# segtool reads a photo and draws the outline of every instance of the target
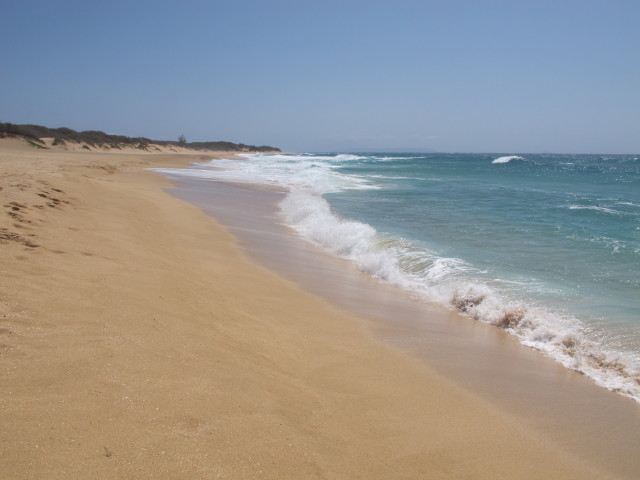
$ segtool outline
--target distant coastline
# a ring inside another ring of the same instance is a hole
[[[87,150],[105,150],[112,149],[133,148],[145,151],[159,151],[161,146],[166,148],[177,147],[197,151],[225,151],[248,152],[281,152],[279,148],[268,146],[258,146],[222,141],[188,142],[182,134],[177,141],[163,140],[154,140],[144,137],[131,137],[120,135],[108,134],[102,131],[78,131],[65,127],[53,128],[32,124],[0,123],[0,138],[22,138],[36,148],[48,149],[52,146],[65,147],[71,144]]]

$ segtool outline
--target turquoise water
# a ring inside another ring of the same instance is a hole
[[[289,191],[281,206],[282,220],[307,239],[339,256],[350,259],[361,270],[410,291],[426,301],[435,302],[505,330],[519,338],[522,343],[546,353],[569,368],[581,371],[603,386],[640,400],[640,161],[637,156],[569,155],[407,154],[346,154],[245,155],[246,160],[220,160],[170,172],[194,177],[274,185]]]
[[[640,322],[640,160],[630,157],[528,155],[505,163],[491,163],[496,156],[431,154],[414,158],[406,156],[382,163],[376,159],[365,158],[342,165],[334,171],[370,179],[380,186],[379,190],[351,190],[328,194],[329,201],[341,215],[368,223],[380,231],[416,242],[444,257],[457,257],[477,269],[476,274],[488,281],[500,279],[504,284],[501,288],[527,295],[558,308],[567,309],[585,318],[602,318],[631,323]]]

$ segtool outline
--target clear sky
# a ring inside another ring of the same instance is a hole
[[[0,1],[0,122],[31,123],[162,139],[175,139],[183,133],[189,141],[220,140],[277,146],[290,151],[368,151],[432,149],[445,152],[475,152],[640,153],[640,0],[384,1],[316,0],[152,1]]]

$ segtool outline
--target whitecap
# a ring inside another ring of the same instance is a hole
[[[384,157],[376,156],[371,157],[376,160],[383,161],[405,160],[416,159],[422,158],[424,157],[416,156],[382,156]]]
[[[344,161],[365,159],[369,157],[367,157],[351,154],[340,154],[335,156],[335,160]]]
[[[232,159],[219,159],[197,164],[188,169],[155,169],[160,173],[214,180],[242,183],[262,184],[287,189],[304,187],[320,193],[328,193],[346,190],[363,190],[380,189],[381,186],[366,178],[360,176],[342,174],[334,170],[338,167],[332,163],[336,156],[302,154],[298,155],[279,154],[273,155],[251,154],[240,154],[244,160]]]
[[[536,349],[553,358],[566,367],[583,373],[605,388],[617,391],[640,402],[640,371],[633,359],[620,352],[607,348],[598,341],[579,320],[569,315],[548,311],[531,303],[510,299],[505,292],[491,287],[479,279],[479,271],[460,259],[443,257],[400,239],[386,237],[367,224],[342,218],[336,215],[323,197],[305,189],[290,191],[280,205],[285,221],[307,240],[343,258],[351,260],[361,271],[407,290],[427,300],[456,310],[477,320],[500,328],[517,337],[523,345]],[[495,282],[498,289],[502,282]]]
[[[591,210],[603,212],[616,215],[623,215],[626,213],[609,208],[592,205],[577,205],[569,205],[567,209],[574,210]]]
[[[515,155],[511,155],[513,156],[504,156],[497,158],[492,161],[493,164],[497,164],[508,163],[513,160],[524,160],[524,157],[519,156]]]
[[[242,157],[251,161],[223,160],[199,164],[193,169],[158,169],[164,173],[179,174],[208,179],[276,185],[288,192],[280,206],[284,221],[306,239],[336,255],[351,260],[360,270],[411,292],[424,299],[458,311],[475,319],[498,327],[517,337],[522,344],[540,350],[567,367],[583,373],[600,385],[640,401],[640,373],[637,362],[614,350],[606,347],[577,319],[565,314],[547,311],[528,300],[517,301],[509,295],[509,286],[503,281],[482,280],[482,272],[460,259],[448,257],[402,240],[379,233],[369,224],[339,217],[321,194],[351,189],[380,188],[373,182],[374,176],[366,178],[336,173],[334,160],[339,156],[302,154],[296,155],[261,155],[249,154]],[[564,208],[600,210],[612,214],[622,213],[605,207],[576,205],[568,205]],[[493,163],[505,163],[522,157],[511,156],[496,158]]]

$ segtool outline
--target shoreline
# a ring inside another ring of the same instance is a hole
[[[250,162],[226,159],[200,163],[188,169],[158,169],[162,173],[180,177],[252,184],[257,188],[282,189],[287,194],[277,207],[278,215],[296,234],[356,265],[367,274],[396,285],[427,302],[433,302],[499,328],[518,338],[520,343],[540,351],[565,366],[589,377],[601,386],[640,402],[640,333],[636,320],[640,312],[634,299],[632,271],[621,259],[630,254],[623,231],[634,227],[631,220],[617,210],[582,208],[572,202],[571,193],[550,192],[555,199],[541,211],[533,205],[547,205],[543,199],[533,200],[516,185],[526,169],[535,164],[547,178],[552,164],[570,165],[558,156],[550,163],[540,158],[530,158],[499,173],[513,191],[509,195],[495,184],[494,169],[485,155],[417,157],[413,154],[392,157],[345,154],[328,155],[298,154],[290,155],[241,155]],[[461,182],[453,181],[447,170],[455,165],[464,177],[466,159],[482,171],[477,183],[470,177]],[[607,213],[611,221],[625,224],[610,227],[611,240],[599,222],[600,213]],[[633,192],[624,190],[619,205],[635,205]],[[416,206],[420,203],[443,206],[455,220],[446,218],[439,207],[423,209]],[[572,167],[564,173],[588,166],[598,169],[598,159],[590,158],[581,167]],[[519,204],[515,210],[498,207],[512,202]],[[435,182],[431,189],[414,182]],[[613,283],[620,282],[618,295],[613,294]],[[433,176],[427,175],[427,164],[434,166]],[[478,215],[464,216],[477,209],[484,211]],[[455,187],[470,181],[470,189]],[[484,204],[484,198],[496,197],[494,201]],[[519,225],[514,231],[506,224]],[[499,229],[486,228],[494,223]],[[468,204],[472,197],[477,206]]]
[[[376,338],[417,358],[439,374],[486,400],[569,451],[632,478],[638,466],[631,453],[640,448],[640,406],[633,400],[596,385],[591,379],[565,367],[543,353],[520,344],[516,338],[501,330],[440,306],[421,301],[398,287],[375,279],[355,268],[351,262],[337,257],[309,243],[283,224],[276,209],[284,194],[258,186],[168,176],[178,184],[169,190],[172,194],[197,206],[210,215],[236,236],[242,248],[252,260],[274,271],[349,313],[364,319]]]
[[[179,155],[35,151],[3,144],[1,150],[3,221],[1,360],[4,390],[0,393],[0,459],[9,478],[129,478],[142,475],[157,478],[418,478],[616,478],[584,459],[566,453],[491,403],[470,392],[423,363],[377,340],[364,320],[347,313],[276,274],[247,260],[230,233],[196,207],[164,193],[170,182],[144,168],[186,165],[211,154]]]

